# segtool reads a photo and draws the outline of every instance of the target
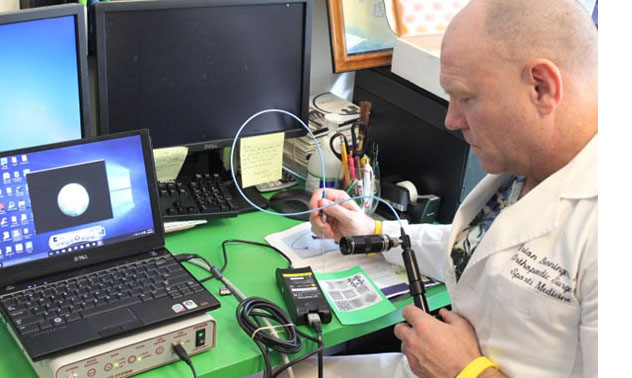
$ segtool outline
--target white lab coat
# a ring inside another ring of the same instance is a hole
[[[458,232],[465,227],[508,177],[504,175],[490,175],[484,178],[467,197],[458,210],[452,225],[406,225],[420,268],[424,274],[445,282],[452,301],[453,310],[468,319],[475,328],[483,354],[497,363],[503,372],[512,377],[596,377],[598,332],[597,221],[598,198],[597,183],[597,135],[571,162],[538,185],[517,202],[500,213],[471,257],[457,284],[450,252]],[[373,355],[326,357],[324,371],[327,378],[355,376],[374,377],[413,377],[405,357],[398,353]],[[317,370],[316,359],[310,359],[294,367],[296,377],[313,377]],[[382,233],[399,236],[399,223],[384,222]],[[385,253],[387,260],[402,266],[401,249]]]
[[[598,303],[597,250],[597,223],[598,201],[597,172],[597,136],[595,136],[571,162],[538,185],[517,202],[500,213],[471,257],[457,284],[450,254],[457,233],[465,227],[508,177],[504,174],[486,176],[467,197],[458,210],[452,226],[415,225],[405,226],[412,238],[421,272],[445,282],[452,301],[453,310],[468,319],[475,328],[483,354],[497,363],[503,372],[514,377],[536,377],[597,376]],[[384,222],[383,233],[399,235],[397,222]],[[393,250],[386,254],[387,260],[401,265],[401,252]]]

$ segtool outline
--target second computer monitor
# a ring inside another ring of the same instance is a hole
[[[180,1],[165,0],[99,3],[95,4],[95,16],[100,116],[100,132],[105,133],[149,128],[154,147],[186,145],[193,150],[207,150],[230,145],[236,132],[248,117],[263,109],[274,108],[286,110],[306,120],[309,90],[312,0],[204,0]],[[242,136],[284,131],[291,137],[305,132],[292,117],[270,113],[255,119],[244,129]]]
[[[77,4],[65,5],[24,10],[0,14],[0,151],[11,150],[81,138],[91,134],[89,119],[85,7]]]

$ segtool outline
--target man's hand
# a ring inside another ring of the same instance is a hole
[[[355,201],[350,200],[337,205],[332,206],[323,210],[311,212],[310,219],[312,227],[312,232],[316,235],[326,238],[333,238],[338,242],[343,236],[364,235],[369,235],[374,233],[375,229],[374,221],[362,211]],[[310,208],[312,209],[327,205],[331,203],[350,198],[345,191],[330,189],[326,190],[326,199],[322,198],[322,189],[315,191],[310,201]],[[321,211],[326,215],[326,222],[323,223],[321,217]]]
[[[394,331],[396,337],[402,341],[402,353],[406,355],[413,373],[421,377],[455,377],[467,365],[473,360],[481,355],[480,349],[474,329],[466,319],[453,312],[443,309],[439,310],[444,323],[438,320],[413,305],[403,308],[402,315],[407,323],[396,324]]]

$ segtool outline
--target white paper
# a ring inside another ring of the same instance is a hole
[[[193,220],[189,221],[185,221],[165,222],[164,227],[165,233],[189,229],[201,224],[206,224],[208,220]]]
[[[279,249],[290,257],[294,267],[310,266],[314,272],[326,273],[342,271],[360,265],[380,289],[400,284],[406,283],[395,273],[403,269],[387,262],[382,255],[378,254],[372,256],[362,255],[342,255],[337,244],[331,239],[322,240],[314,235],[311,231],[311,226],[308,221],[284,231],[266,236],[265,240],[270,244]],[[324,255],[323,252],[323,242],[324,244]]]

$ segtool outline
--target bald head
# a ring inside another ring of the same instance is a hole
[[[464,28],[468,39],[475,33],[487,43],[491,53],[503,60],[520,63],[527,59],[535,57],[549,59],[565,71],[596,73],[598,48],[596,27],[586,11],[577,0],[473,0],[455,17],[445,36],[463,37]]]
[[[527,176],[530,184],[539,182],[569,162],[597,132],[598,124],[597,63],[597,30],[585,9],[575,0],[472,0],[450,23],[442,41],[440,82],[451,98],[445,124],[448,129],[460,129],[481,159],[484,169],[491,173],[508,172]]]
[[[487,15],[485,23],[485,31],[501,53],[507,54],[508,59],[520,61],[529,57],[536,56],[549,59],[554,62],[563,69],[575,71],[590,70],[597,70],[597,30],[586,10],[575,0],[487,0]]]

